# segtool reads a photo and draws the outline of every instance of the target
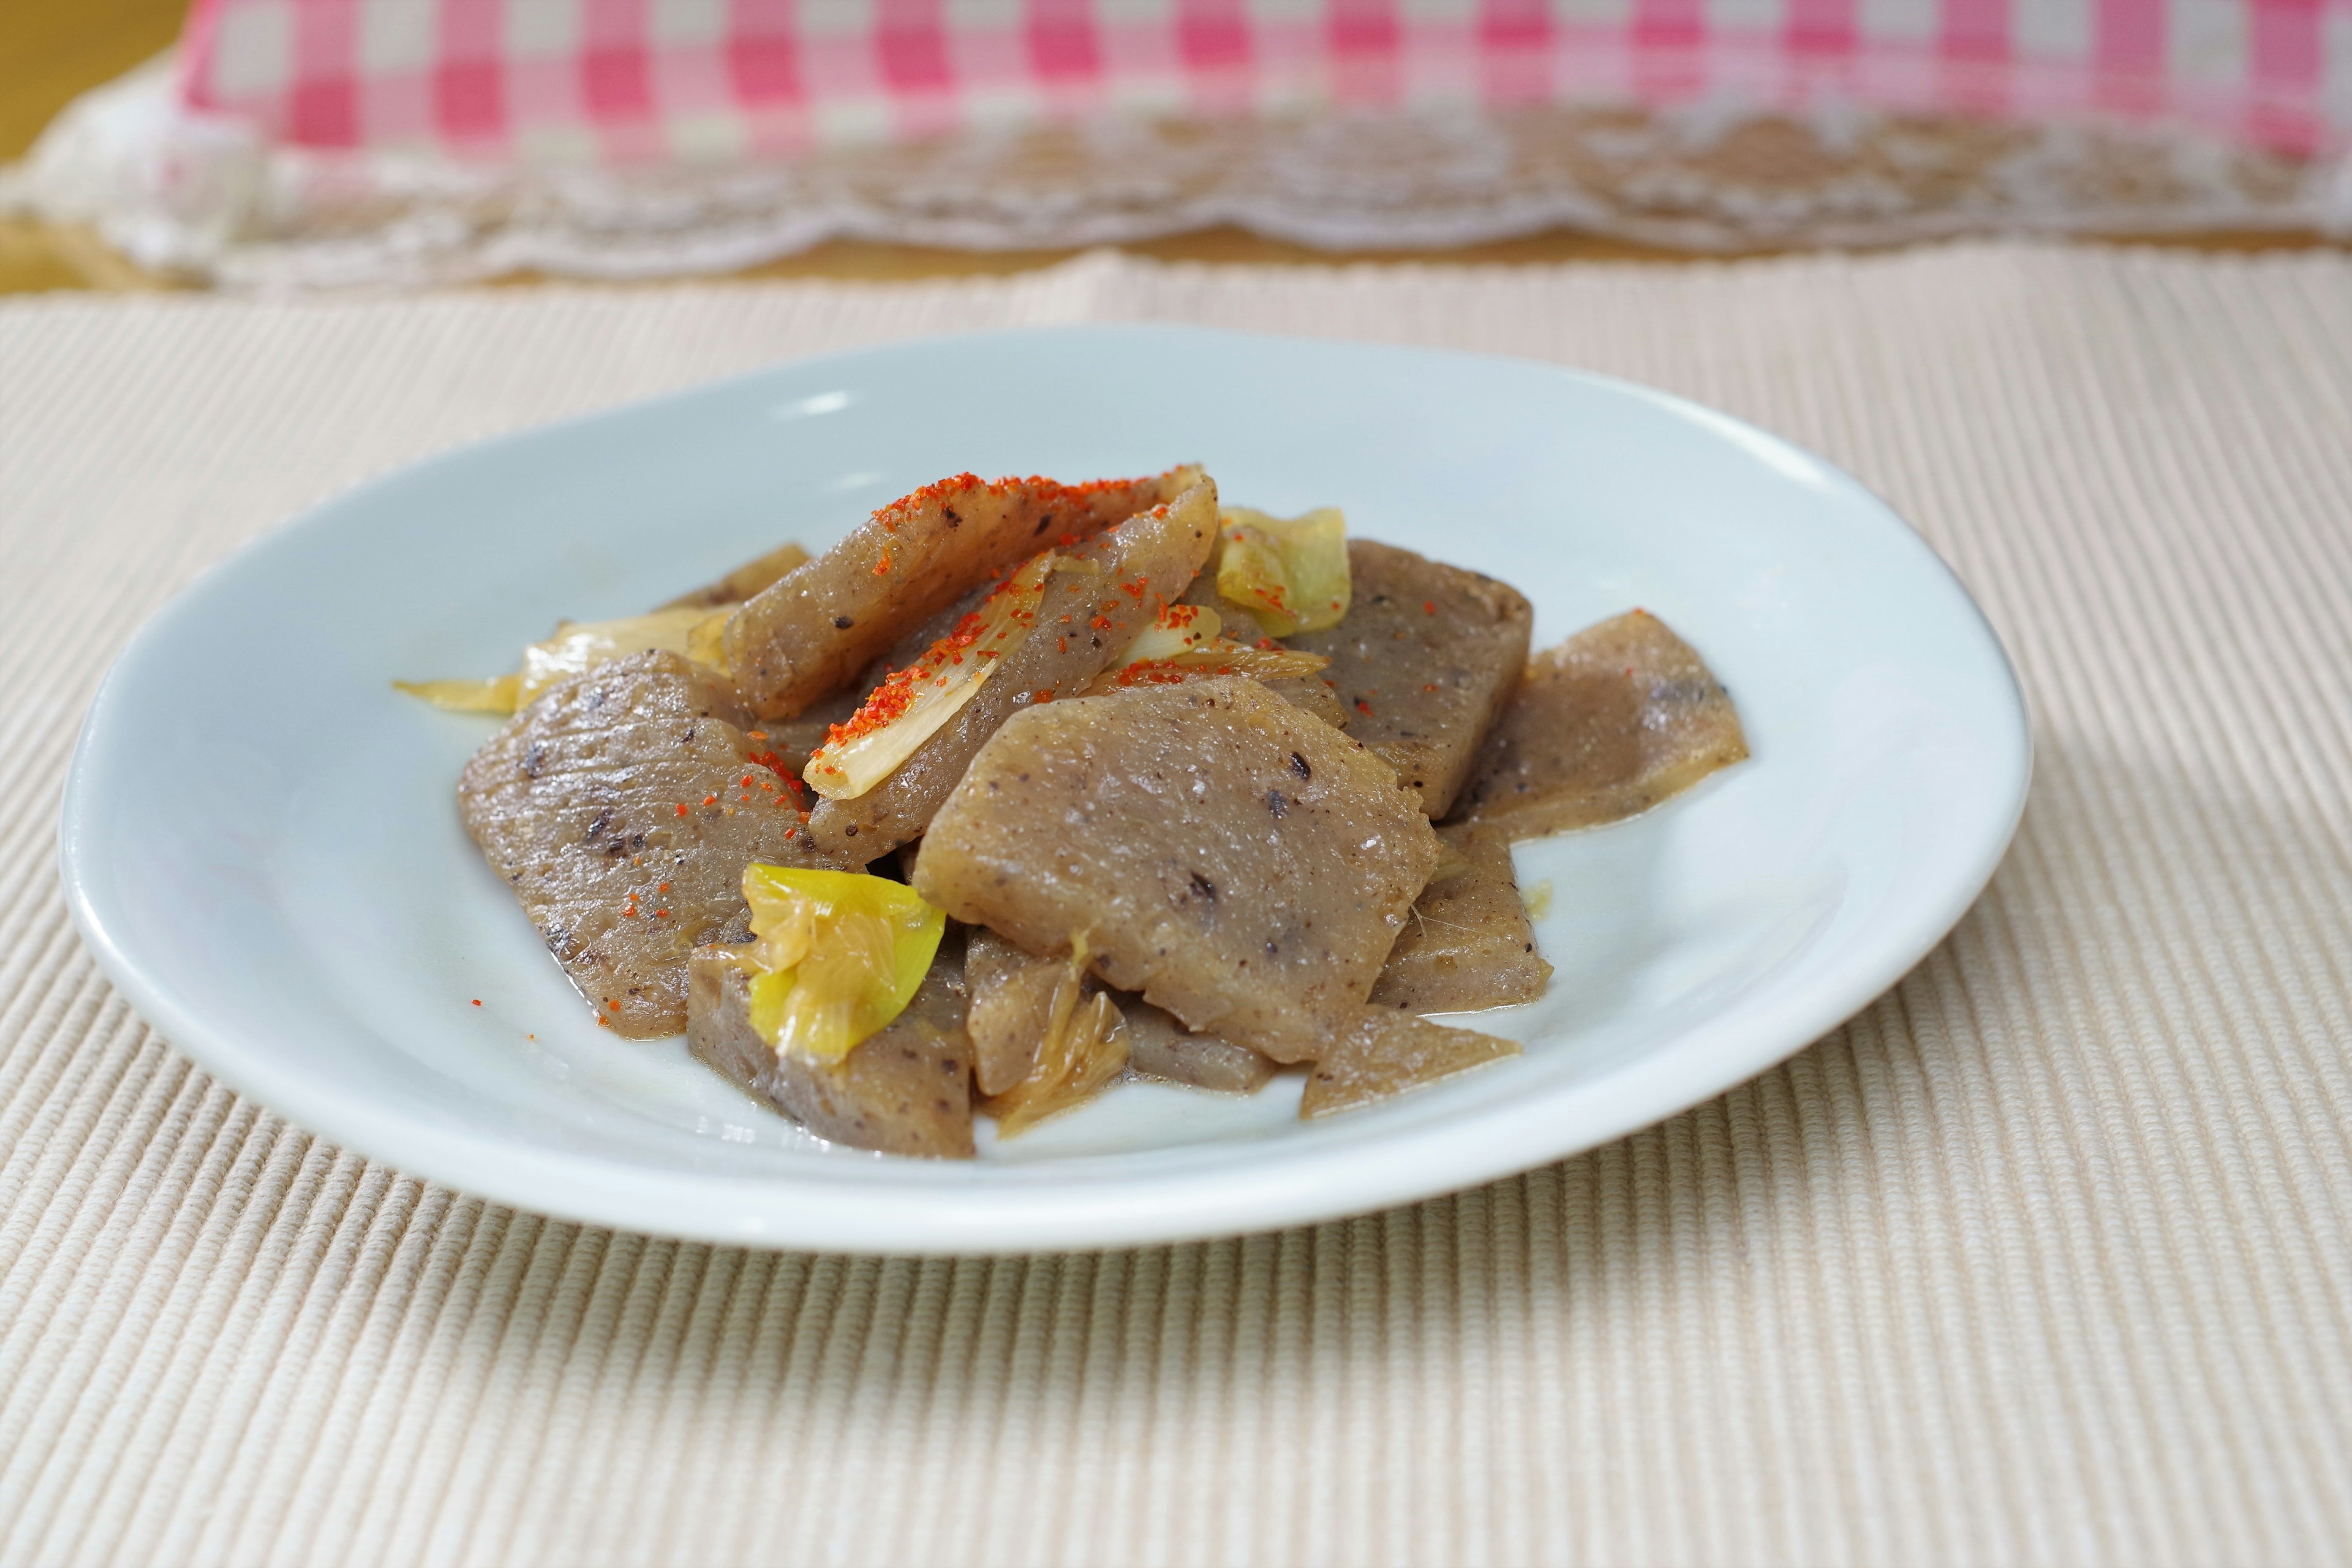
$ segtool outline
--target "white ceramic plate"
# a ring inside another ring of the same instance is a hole
[[[482,1196],[583,1221],[716,1241],[873,1251],[1026,1251],[1161,1241],[1338,1217],[1479,1183],[1596,1145],[1720,1093],[1838,1026],[1915,964],[1977,897],[2014,831],[2031,768],[2025,714],[2004,652],[1962,587],[1884,503],[1812,456],[1717,413],[1627,384],[1519,362],[1161,328],[1083,328],[929,341],[799,363],[458,451],[362,488],[274,532],[208,574],[149,623],[113,668],[86,722],[64,804],[61,858],[76,919],[110,976],[168,1038],[237,1089],[348,1148]],[[901,1160],[822,1146],[690,1060],[681,1041],[632,1045],[597,1028],[458,825],[453,781],[491,721],[436,712],[390,689],[392,678],[497,672],[557,620],[635,613],[787,537],[821,548],[872,507],[945,474],[1150,472],[1182,458],[1205,461],[1229,500],[1284,512],[1338,502],[1355,531],[1507,579],[1536,603],[1538,647],[1634,605],[1657,612],[1697,647],[1735,694],[1755,756],[1643,819],[1520,847],[1521,881],[1554,889],[1538,941],[1558,972],[1543,1001],[1474,1021],[1525,1043],[1525,1057],[1366,1111],[1301,1125],[1295,1074],[1249,1100],[1136,1084],[970,1163]]]

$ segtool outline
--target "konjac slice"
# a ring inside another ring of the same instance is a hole
[[[751,974],[730,946],[707,946],[691,954],[688,1041],[697,1058],[828,1141],[882,1152],[943,1158],[970,1158],[973,1153],[969,1043],[961,1027],[963,1003],[961,970],[948,955],[936,963],[908,1006],[890,1024],[857,1045],[837,1064],[820,1063],[772,1047],[752,1025]]]
[[[1553,968],[1537,951],[1532,926],[1518,890],[1508,842],[1501,835],[1465,826],[1439,829],[1449,856],[1417,900],[1370,995],[1373,1004],[1419,1013],[1469,1011],[1529,1002],[1544,994]]]
[[[1302,1098],[1299,1115],[1307,1120],[1359,1108],[1418,1089],[1520,1052],[1517,1043],[1485,1034],[1435,1024],[1412,1014],[1373,1007],[1365,1010],[1339,1037],[1331,1050],[1311,1069]]]
[[[1532,613],[1528,601],[1503,583],[1379,542],[1359,539],[1348,542],[1353,595],[1347,616],[1333,627],[1293,635],[1288,646],[1330,658],[1324,675],[1347,713],[1346,731],[1389,762],[1421,795],[1431,818],[1442,818],[1452,806],[1485,736],[1508,699],[1528,660]]]
[[[860,795],[822,801],[811,821],[820,847],[845,859],[868,861],[922,834],[983,745],[1009,717],[1081,691],[1199,572],[1216,524],[1215,486],[1204,479],[1171,502],[1139,514],[1069,553],[1074,560],[1050,574],[1027,637],[1004,650],[983,686],[886,778]],[[845,728],[853,736],[868,719],[863,712]],[[1041,952],[1066,943],[1044,943]]]
[[[1116,998],[1128,1025],[1128,1062],[1130,1072],[1216,1092],[1249,1094],[1263,1087],[1273,1076],[1276,1065],[1259,1052],[1215,1035],[1189,1031],[1169,1013],[1130,995]]]
[[[493,736],[467,764],[457,791],[463,821],[492,868],[515,893],[551,952],[604,1022],[631,1038],[676,1034],[687,1026],[687,956],[698,943],[745,940],[749,911],[740,886],[744,866],[756,860],[799,866],[830,864],[815,848],[793,803],[792,781],[768,765],[772,755],[708,675],[674,653],[655,651],[613,661],[559,683]]]
[[[1457,814],[1517,839],[1603,824],[1643,812],[1748,754],[1740,721],[1727,693],[1694,650],[1655,616],[1638,609],[1588,628],[1531,660],[1515,697],[1489,736]]]
[[[1191,1029],[1215,1033],[1286,1063],[1317,1058],[1364,1002],[1401,925],[1439,858],[1438,837],[1392,770],[1343,735],[1244,679],[1226,678],[1028,708],[1006,722],[980,752],[927,833],[912,879],[918,892],[958,919],[993,928],[1034,953],[1065,950],[1083,939],[1101,978],[1172,1013]]]
[[[720,642],[726,665],[748,705],[762,718],[790,718],[835,690],[919,624],[950,605],[974,585],[1056,542],[1076,543],[1133,514],[1167,501],[1197,480],[1198,469],[1180,468],[1157,477],[1070,485],[1038,478],[983,481],[969,474],[940,481],[883,508],[823,555],[793,571],[742,605],[725,624]]]

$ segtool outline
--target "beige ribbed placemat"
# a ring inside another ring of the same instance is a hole
[[[1222,271],[1095,260],[1003,283],[520,293],[330,305],[52,300],[0,305],[0,1563],[2318,1563],[2352,1551],[2352,257],[2250,258],[1980,247],[1901,256],[1652,269]],[[1779,1071],[1613,1148],[1449,1200],[1307,1231],[1144,1252],[988,1261],[865,1260],[732,1251],[591,1230],[488,1206],[326,1147],[214,1085],[125,1011],[69,933],[51,859],[55,804],[78,718],[107,658],[144,615],[234,543],[340,487],[448,444],[803,353],[951,328],[1137,316],[1528,353],[1634,376],[1719,405],[1828,454],[1894,500],[1977,591],[2018,659],[2036,714],[2041,771],[2018,844],[1975,912],[1899,989]]]

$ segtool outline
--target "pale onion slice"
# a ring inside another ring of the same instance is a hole
[[[1181,603],[1161,605],[1150,625],[1144,628],[1113,663],[1114,668],[1148,661],[1164,659],[1210,646],[1218,639],[1222,631],[1222,618],[1215,610],[1203,606]]]
[[[1328,666],[1327,657],[1286,648],[1259,648],[1220,637],[1206,644],[1162,658],[1136,660],[1102,672],[1087,686],[1084,695],[1095,695],[1140,686],[1176,684],[1213,676],[1240,676],[1265,681],[1314,675]]]
[[[1245,507],[1223,509],[1215,563],[1217,591],[1223,598],[1248,609],[1275,637],[1328,627],[1343,618],[1352,597],[1344,516],[1339,508],[1320,508],[1289,521]]]
[[[524,649],[520,671],[481,680],[394,681],[395,688],[447,710],[514,713],[561,681],[603,663],[641,652],[663,649],[724,673],[717,654],[718,632],[730,612],[689,605],[607,621],[562,624],[554,636]]]
[[[1088,946],[1085,931],[1076,937],[1066,972],[1058,978],[1050,1007],[1047,1026],[1030,1074],[1010,1089],[983,1102],[982,1109],[996,1119],[999,1138],[1013,1138],[1044,1120],[1089,1101],[1125,1068],[1129,1052],[1125,1019],[1106,992],[1084,997]]]
[[[824,744],[811,752],[803,778],[814,792],[832,799],[853,799],[875,788],[975,696],[1007,651],[1030,633],[1046,581],[1062,559],[1050,550],[1033,558],[910,666],[888,675],[848,721],[832,727]]]

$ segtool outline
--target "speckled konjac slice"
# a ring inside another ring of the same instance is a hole
[[[1331,1050],[1311,1069],[1299,1108],[1301,1119],[1311,1119],[1372,1104],[1519,1053],[1517,1043],[1486,1034],[1438,1025],[1412,1014],[1373,1007],[1366,1010],[1339,1037]]]
[[[1441,819],[1452,806],[1485,736],[1507,700],[1528,658],[1533,611],[1525,597],[1503,583],[1376,542],[1358,539],[1348,544],[1353,598],[1345,618],[1330,628],[1292,636],[1286,645],[1332,660],[1323,675],[1345,710],[1347,732],[1391,763],[1423,798],[1428,816]]]
[[[1276,1064],[1257,1051],[1213,1034],[1190,1032],[1170,1014],[1134,996],[1119,995],[1116,999],[1128,1026],[1129,1069],[1134,1074],[1216,1092],[1249,1094],[1263,1087],[1275,1075]]]
[[[692,954],[689,1047],[699,1059],[829,1142],[885,1152],[939,1158],[970,1158],[973,1153],[970,1045],[961,1026],[964,1001],[961,970],[950,953],[935,963],[921,990],[898,1018],[853,1048],[841,1064],[824,1065],[777,1054],[750,1024],[748,975],[727,947],[705,947]]]
[[[687,1026],[687,956],[698,943],[744,940],[749,914],[739,887],[744,867],[754,860],[793,866],[833,864],[815,852],[786,780],[759,759],[772,754],[704,673],[677,655],[652,651],[604,665],[557,685],[508,723],[467,764],[457,793],[464,823],[493,869],[511,889],[572,984],[615,1032],[635,1038],[677,1034]]]
[[[1645,811],[1748,754],[1740,720],[1727,691],[1697,654],[1656,616],[1636,610],[1594,626],[1532,658],[1518,690],[1487,740],[1456,814],[1518,839],[1604,824]]]
[[[1244,679],[1230,678],[1054,703],[1019,712],[992,736],[931,825],[913,875],[918,892],[958,919],[993,928],[1034,953],[1066,950],[1084,931],[1095,971],[1115,988],[1139,993],[1195,1030],[1213,1032],[1286,1063],[1315,1058],[1361,1006],[1411,906],[1439,858],[1438,837],[1392,770],[1340,733]]]
[[[1218,509],[1214,484],[1204,479],[1171,501],[1129,519],[1070,553],[1095,572],[1056,571],[1048,582],[1030,635],[1005,653],[999,667],[971,700],[879,784],[859,796],[822,802],[811,824],[822,847],[845,858],[867,861],[920,835],[997,727],[1016,713],[1081,691],[1199,572],[1213,542]]]
[[[1070,485],[1038,478],[983,481],[970,473],[940,481],[881,509],[823,555],[793,571],[742,605],[723,627],[723,651],[744,703],[762,718],[790,718],[846,683],[903,636],[991,576],[1059,542],[1078,542],[1135,513],[1165,502],[1197,480],[1198,469],[1180,468],[1160,476]]]
[[[1471,1011],[1529,1002],[1544,994],[1553,966],[1538,952],[1532,926],[1518,889],[1508,842],[1501,835],[1461,825],[1439,830],[1450,857],[1421,895],[1371,994],[1372,1003],[1418,1013]]]

